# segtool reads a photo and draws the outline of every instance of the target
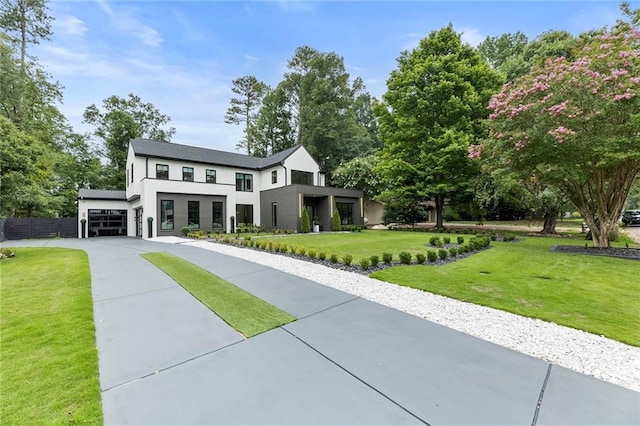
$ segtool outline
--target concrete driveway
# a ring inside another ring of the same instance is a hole
[[[102,398],[106,424],[154,425],[161,424],[415,424],[559,425],[563,424],[640,425],[640,393],[600,381],[406,314],[279,271],[239,259],[180,244],[172,245],[121,237],[83,240],[48,240],[11,242],[7,245],[47,245],[84,249],[90,258]],[[297,316],[299,320],[250,339],[243,338],[158,269],[138,255],[153,251],[168,251],[202,267]]]
[[[635,225],[631,226],[626,226],[622,228],[624,232],[628,234],[635,242],[640,244],[640,225]]]

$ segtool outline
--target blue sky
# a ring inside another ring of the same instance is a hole
[[[396,65],[396,59],[401,51],[415,47],[419,40],[431,32],[451,23],[469,44],[476,45],[487,37],[520,30],[531,39],[550,29],[566,30],[574,34],[612,24],[620,17],[619,2],[559,1],[444,2],[428,1],[395,2],[391,1],[119,1],[70,1],[53,0],[49,2],[50,14],[55,18],[52,40],[44,42],[32,51],[65,88],[62,110],[76,131],[85,132],[92,129],[82,124],[82,112],[92,103],[99,105],[107,96],[134,93],[172,117],[171,125],[177,129],[173,142],[231,151],[241,137],[241,127],[225,124],[224,117],[231,95],[232,79],[251,74],[274,87],[281,80],[287,63],[298,46],[307,45],[324,52],[332,51],[342,56],[352,79],[358,76],[363,78],[370,93],[379,99],[385,91],[387,78]],[[631,2],[632,8],[640,7],[639,2]]]

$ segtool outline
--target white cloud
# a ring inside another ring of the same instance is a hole
[[[246,59],[250,61],[258,61],[261,59],[257,57],[250,55],[247,54],[243,55],[245,59]]]
[[[88,29],[84,22],[78,18],[74,16],[68,15],[64,15],[56,18],[55,22],[56,30],[67,34],[76,35],[83,35]]]
[[[139,36],[144,45],[149,46],[156,47],[160,45],[164,41],[159,32],[154,29],[147,26],[142,26],[139,32]]]
[[[486,39],[486,35],[483,34],[477,29],[469,27],[461,27],[455,31],[461,34],[462,43],[466,43],[474,47],[476,47],[482,42]]]

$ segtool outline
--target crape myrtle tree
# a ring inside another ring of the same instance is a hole
[[[640,30],[619,24],[612,32],[589,36],[573,62],[563,58],[549,59],[540,67],[534,67],[531,73],[505,86],[490,102],[490,136],[483,144],[470,147],[469,157],[482,158],[489,169],[508,168],[518,173],[521,179],[548,184],[562,191],[582,215],[592,231],[594,243],[597,247],[608,247],[610,235],[615,228],[631,186],[640,171]]]
[[[443,227],[443,211],[445,199],[465,189],[471,176],[478,173],[478,168],[467,157],[468,147],[486,137],[485,120],[488,114],[486,106],[491,96],[497,92],[503,83],[502,76],[491,68],[472,46],[462,43],[460,35],[449,25],[421,40],[418,47],[409,52],[403,51],[398,59],[398,69],[394,70],[387,82],[387,91],[383,96],[383,101],[374,107],[379,120],[381,138],[384,143],[380,168],[387,189],[381,196],[384,201],[403,200],[416,204],[435,199],[436,206],[436,227]]]

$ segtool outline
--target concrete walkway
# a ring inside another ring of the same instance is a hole
[[[35,240],[3,243],[7,245],[58,246],[86,250],[90,260],[103,406],[106,424],[154,425],[159,424],[475,424],[544,425],[577,424],[640,425],[640,393],[597,380],[403,313],[267,267],[193,247],[120,237],[83,240]],[[139,254],[152,251],[168,251],[196,264],[297,316],[300,320],[246,340]]]

